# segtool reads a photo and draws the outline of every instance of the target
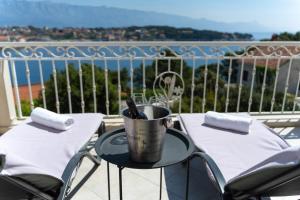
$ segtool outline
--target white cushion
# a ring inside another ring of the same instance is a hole
[[[90,114],[71,114],[74,120],[74,124],[71,129],[65,131],[61,131],[37,124],[33,122],[29,118],[21,124],[10,130],[0,137],[0,154],[6,154],[6,163],[1,173],[5,175],[34,174],[43,174],[52,176],[61,179],[63,172],[71,158],[87,143],[100,126],[104,115],[100,114],[88,113]]]
[[[289,146],[285,141],[260,122],[253,118],[249,134],[231,131],[230,130],[211,127],[204,124],[204,114],[180,114],[179,119],[186,133],[190,136],[197,147],[207,153],[214,160],[224,176],[225,180],[227,181],[247,170],[251,167],[276,154]]]

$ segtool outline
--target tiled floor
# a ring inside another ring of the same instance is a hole
[[[159,199],[159,169],[149,170],[125,169],[123,171],[123,200],[154,200]],[[210,183],[200,160],[194,159],[191,163],[191,174],[190,179],[189,200],[211,200],[218,199],[216,195],[216,188]],[[163,182],[162,199],[167,200],[179,200],[184,199],[186,178],[186,169],[184,165],[179,164],[174,166],[168,167],[163,170]],[[107,184],[107,163],[103,160],[101,165],[96,172],[87,182],[79,192],[75,195],[74,200],[104,200],[108,199]],[[275,131],[281,134],[292,145],[300,145],[300,128],[276,128]],[[111,195],[111,199],[115,200],[119,199],[118,167],[110,164]],[[93,165],[88,160],[84,160],[75,180],[83,176],[85,171]],[[272,200],[296,200],[300,199],[300,196],[295,196],[293,197],[282,197],[272,198]]]
[[[148,170],[128,169],[126,167],[123,171],[123,200],[148,200],[159,199],[159,169]],[[177,200],[184,199],[185,192],[186,172],[186,168],[181,163],[164,169],[163,172],[163,182],[162,199],[166,200],[168,199]],[[90,200],[103,199],[103,200],[108,199],[107,186],[107,165],[104,160],[97,171],[88,181],[81,190],[73,199],[80,200],[86,199]],[[197,169],[204,169],[198,166],[203,164],[198,160],[196,159],[191,162],[191,173],[189,199],[216,199],[212,196],[206,196],[209,195],[215,194],[215,188],[211,185],[206,184],[209,179],[205,176],[205,172]],[[119,199],[118,167],[110,165],[111,195],[112,199]],[[85,160],[80,169],[77,176],[79,178],[83,176],[85,171],[93,165],[87,160]]]

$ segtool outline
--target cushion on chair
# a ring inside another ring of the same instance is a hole
[[[289,172],[294,169],[299,168],[300,164],[300,146],[295,147],[289,147],[278,153],[251,167],[247,170],[243,172],[239,175],[230,180],[227,184],[227,188],[234,191],[243,191],[251,189],[261,185],[267,182],[269,182],[277,178],[285,173]]]
[[[6,154],[6,164],[0,174],[5,175],[13,176],[29,174],[38,174],[51,176],[57,179],[61,180],[64,170],[71,159],[90,139],[97,130],[101,123],[104,115],[100,114],[89,113],[87,114],[70,114],[74,119],[74,124],[72,128],[66,131],[60,131],[41,125],[35,123],[29,118],[21,124],[10,130],[0,137],[0,153]]]
[[[226,181],[228,181],[261,162],[289,147],[289,145],[281,138],[260,122],[254,119],[250,128],[250,133],[248,134],[222,129],[211,127],[204,124],[204,114],[181,114],[179,117],[180,122],[185,132],[190,136],[197,147],[201,150],[205,152],[214,160],[221,171]]]

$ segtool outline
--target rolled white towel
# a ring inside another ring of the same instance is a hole
[[[252,122],[252,120],[250,117],[238,116],[210,111],[208,111],[205,115],[204,119],[204,123],[208,125],[220,128],[228,129],[237,131],[249,133],[250,129],[250,126]]]
[[[74,125],[74,120],[72,117],[65,115],[58,114],[42,108],[38,107],[31,112],[31,117],[32,121],[42,125],[50,127],[55,129],[62,130],[67,130],[72,127],[73,123]]]

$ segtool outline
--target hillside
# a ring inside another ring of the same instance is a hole
[[[222,31],[229,32],[253,32],[257,31],[261,32],[266,31],[266,28],[255,22],[243,23],[228,23],[218,22],[206,19],[205,18],[197,19],[181,16],[155,12],[125,9],[102,6],[83,6],[66,4],[43,1],[39,1],[35,2],[23,0],[0,0],[0,26],[25,26],[30,25],[40,27],[46,26],[51,27],[122,27],[134,26],[163,25],[178,27],[189,27],[199,29]]]
[[[11,27],[0,27],[0,35],[5,38],[9,38],[10,41],[40,41],[63,40],[81,40],[104,41],[220,41],[224,40],[229,41],[253,40],[252,34],[238,33],[232,33],[204,30],[198,30],[190,28],[178,28],[167,26],[149,26],[141,27],[135,26],[124,28],[70,28],[40,28],[31,26],[25,27],[18,27],[15,26]]]

